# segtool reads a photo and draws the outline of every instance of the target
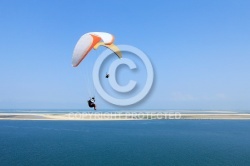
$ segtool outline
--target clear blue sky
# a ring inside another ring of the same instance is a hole
[[[250,110],[250,1],[246,0],[237,1],[233,0],[220,0],[216,1],[202,0],[152,1],[148,2],[136,1],[116,1],[48,0],[39,1],[35,0],[18,1],[10,0],[1,0],[0,5],[0,77],[0,109],[11,108],[57,108],[61,109],[80,108],[87,108],[84,97],[83,79],[80,75],[82,68],[72,68],[71,63],[72,52],[77,41],[82,34],[93,31],[103,31],[116,35],[115,44],[128,44],[139,48],[147,54],[153,63],[156,77],[153,88],[148,97],[143,102],[128,108],[175,109],[209,109]],[[101,97],[97,96],[98,105],[103,108],[118,108],[107,103]],[[100,50],[90,54],[99,53],[105,49]]]

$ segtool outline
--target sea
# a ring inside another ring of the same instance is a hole
[[[134,166],[141,165],[145,166],[150,165],[156,166],[161,165],[188,166],[199,165],[204,166],[208,165],[215,166],[236,166],[245,166],[250,165],[250,120],[191,120],[170,119],[166,120],[151,120],[101,121],[46,121],[18,120],[0,120],[0,166],[7,166],[32,165],[40,166],[59,165],[84,165],[88,166],[103,165],[117,166],[130,165]]]

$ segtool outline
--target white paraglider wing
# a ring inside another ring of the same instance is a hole
[[[112,44],[114,41],[114,36],[108,33],[104,32],[90,32],[89,34],[95,35],[101,38],[104,43],[110,45],[108,44]]]
[[[113,44],[114,40],[114,36],[108,33],[104,32],[89,32],[91,33],[87,33],[82,36],[81,37],[78,41],[74,49],[73,53],[72,62],[72,66],[76,68],[87,55],[92,48],[96,49],[100,46],[104,46],[110,49],[111,50],[120,58],[122,57],[121,53],[118,47]],[[99,42],[102,41],[104,42]]]

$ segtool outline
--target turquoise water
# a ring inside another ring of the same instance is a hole
[[[113,165],[192,165],[250,165],[250,121],[226,120],[162,120],[160,121],[91,121],[87,122],[81,121],[0,121],[0,166],[11,165]]]

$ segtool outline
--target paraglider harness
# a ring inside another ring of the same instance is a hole
[[[89,107],[95,107],[95,103],[93,102],[95,102],[95,98],[93,96],[89,101],[88,99],[88,103]]]

